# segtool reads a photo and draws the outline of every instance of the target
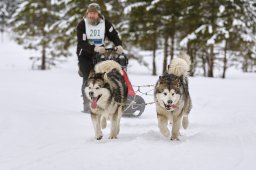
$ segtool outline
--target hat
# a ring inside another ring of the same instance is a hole
[[[86,13],[91,12],[96,12],[100,14],[101,14],[101,9],[99,4],[95,3],[91,3],[90,5],[89,3]]]

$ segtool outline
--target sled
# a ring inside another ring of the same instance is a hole
[[[123,54],[117,55],[114,48],[107,48],[105,54],[99,54],[98,52],[93,60],[93,63],[94,65],[98,63],[99,62],[109,60],[113,60],[120,64],[122,66],[123,74],[124,79],[128,87],[128,97],[127,99],[125,111],[124,110],[123,116],[128,117],[140,117],[144,111],[145,109],[145,100],[140,96],[136,94],[131,83],[127,74],[127,70],[128,60],[127,55]]]

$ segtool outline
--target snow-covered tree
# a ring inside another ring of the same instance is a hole
[[[0,32],[2,33],[7,30],[7,29],[9,26],[8,20],[11,18],[17,7],[19,2],[17,1],[19,0],[1,0],[0,3]]]
[[[154,63],[155,59],[154,52],[159,48],[164,48],[163,73],[166,70],[168,62],[169,53],[170,51],[170,63],[177,49],[176,41],[180,34],[180,33],[185,27],[182,26],[182,21],[184,13],[185,8],[187,4],[186,0],[171,0],[173,1],[157,0],[152,1],[144,0],[137,1],[131,0],[127,0],[128,5],[125,11],[129,11],[129,33],[130,40],[134,40],[144,49],[150,48],[153,52],[153,74],[155,74]]]
[[[152,50],[152,57],[153,55],[152,66],[153,70],[152,71],[152,75],[156,75],[156,51],[158,47],[159,49],[158,42],[159,38],[160,40],[162,27],[161,20],[160,10],[158,7],[159,0],[151,1],[147,1],[143,0],[139,1],[128,0],[127,3],[127,8],[126,6],[125,11],[129,16],[129,22],[128,20],[129,28],[127,33],[128,41],[129,41],[134,45],[139,45],[142,49],[151,50]]]
[[[185,33],[185,37],[181,40],[180,45],[186,47],[190,47],[194,45],[201,48],[197,48],[197,52],[204,53],[205,58],[201,58],[206,61],[207,65],[207,74],[209,77],[213,77],[214,65],[217,53],[221,53],[223,50],[223,73],[222,77],[224,78],[227,67],[227,55],[232,53],[227,51],[245,51],[241,47],[241,43],[245,41],[245,37],[247,37],[247,42],[253,42],[255,34],[253,35],[252,31],[255,26],[255,22],[252,15],[253,10],[248,8],[250,3],[243,0],[235,0],[237,1],[229,0],[224,1],[222,0],[208,0],[203,2],[197,3],[196,6],[190,5],[189,7],[190,11],[197,11],[196,15],[192,12],[193,13],[188,13],[187,17],[192,20],[184,20],[190,24],[194,22],[191,21],[197,21],[192,25],[192,31],[190,28],[189,32]],[[194,20],[192,18],[191,16],[196,16]]]
[[[13,25],[13,31],[15,34],[15,38],[18,43],[24,46],[24,48],[37,50],[37,51],[41,50],[41,65],[39,69],[46,70],[51,65],[47,65],[47,64],[51,58],[65,56],[67,53],[61,53],[59,49],[61,48],[62,44],[57,42],[56,35],[60,32],[53,25],[56,21],[60,19],[58,12],[59,8],[59,4],[57,0],[26,0],[21,3],[12,18],[11,22]]]
[[[256,47],[255,49],[256,43],[256,2],[254,1],[249,0],[245,0],[243,7],[244,17],[241,19],[245,19],[243,21],[239,22],[241,26],[240,27],[240,33],[241,41],[240,48],[241,46],[241,51],[244,57],[243,63],[243,67],[242,68],[244,72],[248,72],[249,71],[249,67],[251,67],[252,72],[253,70],[253,68],[256,64]]]
[[[6,18],[8,15],[7,9],[6,8],[6,4],[1,1],[0,4],[0,32],[3,33],[4,32],[4,28],[6,24]]]

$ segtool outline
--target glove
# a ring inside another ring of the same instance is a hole
[[[120,55],[121,54],[122,54],[124,49],[123,48],[120,44],[119,46],[117,46],[115,47],[116,53]]]
[[[94,51],[100,54],[104,54],[106,51],[104,46],[96,46],[94,49]]]

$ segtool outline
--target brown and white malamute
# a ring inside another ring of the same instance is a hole
[[[190,68],[191,63],[190,58],[187,54],[183,53],[178,57],[173,59],[171,63],[168,67],[168,71],[161,76],[157,82],[155,87],[155,91],[154,95],[156,104],[156,109],[158,121],[158,126],[162,134],[166,137],[172,140],[179,140],[179,131],[182,123],[184,129],[188,128],[188,115],[192,107],[191,100],[189,92],[188,83],[188,72]],[[171,134],[168,128],[168,124],[172,124],[172,129]]]
[[[120,120],[125,107],[125,103],[127,98],[128,90],[127,86],[123,77],[122,70],[121,66],[116,62],[112,60],[106,60],[108,61],[103,61],[97,64],[94,68],[95,72],[91,73],[88,79],[85,89],[85,93],[87,98],[88,98],[91,112],[91,117],[93,124],[95,132],[95,137],[97,140],[101,140],[103,136],[102,132],[102,128],[105,128],[107,124],[106,120],[110,119],[111,123],[111,130],[109,138],[111,139],[115,139],[119,133],[120,125]]]

